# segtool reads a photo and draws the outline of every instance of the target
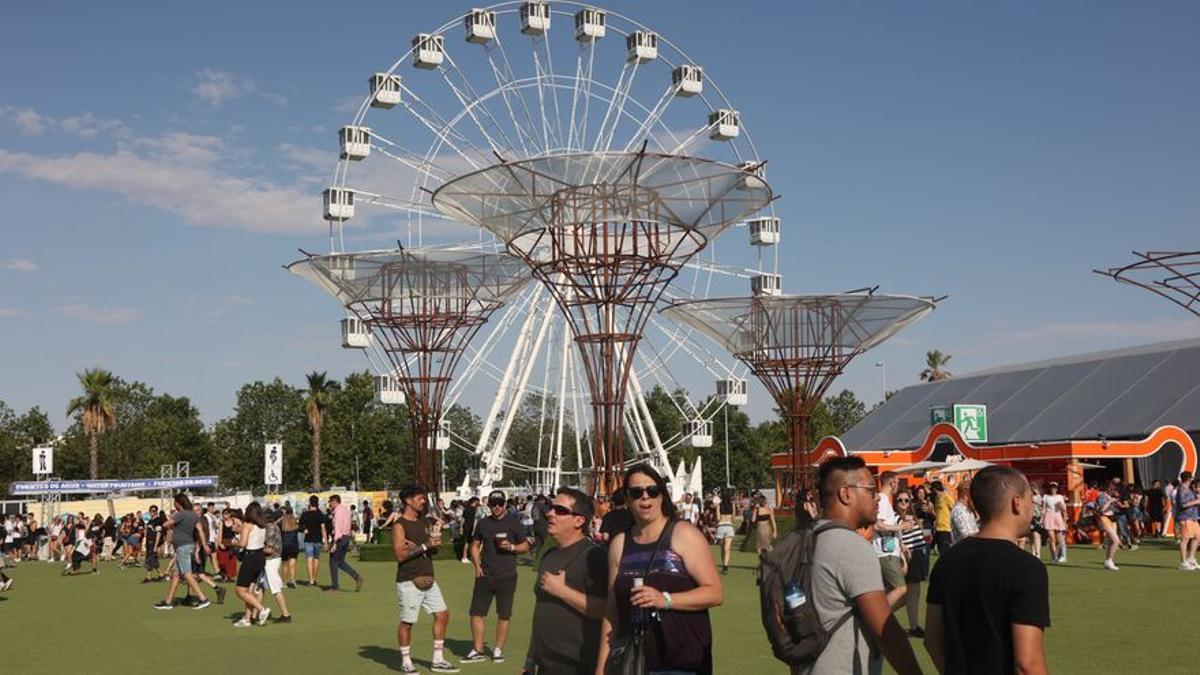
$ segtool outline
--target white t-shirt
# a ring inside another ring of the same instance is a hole
[[[1055,495],[1046,495],[1042,496],[1044,513],[1055,512],[1059,512],[1055,505],[1060,505],[1064,507],[1060,513],[1065,513],[1065,500],[1063,494],[1057,494]]]
[[[89,556],[91,551],[92,542],[87,537],[84,530],[77,530],[77,537],[76,541],[75,552],[85,556]]]
[[[695,524],[697,517],[698,505],[694,502],[690,503],[684,502],[680,506],[680,514],[683,519],[691,523]]]
[[[895,556],[902,556],[896,533],[886,533],[876,530],[872,545],[878,557]],[[899,522],[889,496],[880,492],[879,498],[877,521],[889,524],[895,524]]]

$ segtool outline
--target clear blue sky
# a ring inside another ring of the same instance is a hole
[[[1198,335],[1200,322],[1162,300],[1098,277],[1090,269],[1126,261],[1132,249],[1200,248],[1200,39],[1200,5],[1190,2],[945,3],[624,1],[607,5],[654,28],[684,48],[735,102],[769,164],[785,222],[785,288],[792,292],[841,290],[876,284],[895,292],[951,295],[938,312],[854,365],[840,382],[871,402],[879,398],[882,359],[892,388],[914,383],[927,348],[950,352],[954,372],[1075,352]],[[366,365],[360,356],[336,348],[337,307],[281,268],[299,247],[322,250],[325,230],[313,206],[336,157],[335,129],[350,120],[345,102],[363,94],[366,77],[402,54],[412,33],[446,22],[472,5],[459,2],[276,2],[244,3],[18,3],[6,8],[0,62],[0,398],[19,410],[40,404],[61,428],[77,370],[96,365],[195,401],[209,423],[230,413],[239,384],[278,375],[298,385],[306,371],[325,368],[338,375]],[[764,392],[756,386],[752,418],[769,415]]]

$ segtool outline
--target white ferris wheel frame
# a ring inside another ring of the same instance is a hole
[[[407,246],[423,246],[425,219],[448,220],[445,216],[420,200],[439,183],[455,178],[456,172],[438,163],[446,150],[469,171],[482,169],[487,158],[513,159],[573,152],[630,152],[644,139],[665,153],[682,154],[715,125],[712,121],[685,133],[667,127],[663,117],[677,97],[670,81],[650,107],[630,94],[641,65],[625,61],[615,85],[594,79],[596,41],[580,44],[572,77],[555,71],[548,33],[521,37],[531,42],[534,76],[516,78],[502,39],[499,17],[517,13],[523,2],[512,1],[481,8],[497,15],[495,37],[484,45],[469,45],[484,52],[496,87],[479,93],[447,48],[444,63],[427,72],[441,79],[461,107],[451,118],[443,115],[401,79],[400,107],[434,137],[423,155],[370,128],[370,149],[417,173],[407,199],[351,188],[351,159],[339,159],[330,186],[353,191],[357,202],[408,213]],[[480,374],[499,384],[477,443],[448,430],[451,446],[480,458],[479,490],[489,489],[502,478],[505,467],[534,472],[538,486],[556,486],[563,476],[564,426],[569,413],[580,472],[590,457],[585,379],[564,318],[541,284],[532,284],[493,317],[482,342],[467,346],[467,357],[448,394],[444,410],[450,410]],[[685,420],[711,422],[727,402],[712,395],[699,404],[678,400],[673,391],[683,388],[667,364],[681,353],[716,379],[746,379],[747,369],[724,354],[717,356],[685,326],[673,325],[654,314],[648,327],[665,337],[663,350],[651,340],[643,340],[628,387],[624,427],[636,461],[648,458],[670,481],[674,478],[667,451],[687,440],[687,430],[661,439],[646,404],[643,378],[668,390],[673,405]],[[559,409],[551,412],[552,436],[542,464],[544,433],[539,433],[538,466],[519,465],[507,457],[507,437],[518,408],[529,391],[541,393],[543,430],[549,393]],[[758,247],[757,270],[719,263],[711,242],[708,250],[684,266],[693,271],[691,289],[674,282],[665,293],[663,303],[708,297],[715,273],[747,280],[763,270],[762,247]],[[656,34],[659,47],[657,58],[670,70],[695,63],[674,43],[637,21],[606,9],[606,28],[623,39],[637,30]],[[482,118],[489,115],[498,130],[504,131],[485,104],[498,98],[503,104],[517,140],[493,138]],[[705,71],[702,91],[694,96],[710,114],[733,106]],[[727,140],[737,162],[762,165],[749,133],[742,124],[737,143]],[[375,340],[364,351],[376,374],[391,375],[393,370]],[[594,5],[565,0],[549,3],[551,15],[572,19],[577,10],[598,8]],[[597,100],[606,110],[590,148],[585,144],[590,107]],[[505,334],[516,330],[516,345],[502,369],[492,359]],[[335,252],[346,251],[343,222],[330,221],[330,248]],[[636,123],[636,130],[619,149],[611,147],[622,119]],[[353,118],[353,127],[364,127],[375,95],[367,93]],[[457,245],[503,250],[503,246],[481,230],[478,241]],[[486,149],[457,128],[468,119],[487,143]],[[382,73],[390,78],[414,57],[411,48]],[[427,34],[440,38],[464,22],[460,15]],[[559,354],[553,383],[550,360],[536,358],[544,349]],[[570,118],[563,120],[561,92],[570,92]],[[530,383],[537,362],[545,362],[540,386]],[[523,92],[537,90],[536,120]],[[517,119],[518,108],[535,129],[533,134]],[[778,272],[777,247],[773,247],[770,272]],[[556,113],[551,124],[548,106]],[[773,204],[766,209],[774,217]]]

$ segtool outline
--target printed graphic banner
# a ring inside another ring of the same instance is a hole
[[[13,495],[33,495],[53,493],[61,494],[173,490],[207,488],[215,488],[218,484],[218,476],[195,476],[193,477],[116,480],[35,481],[17,481],[10,484],[9,492]]]

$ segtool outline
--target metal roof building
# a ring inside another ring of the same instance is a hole
[[[932,383],[919,384],[901,390],[842,437],[841,442],[849,452],[906,450],[922,446],[930,431],[930,408],[958,404],[987,405],[988,445],[1014,445],[1090,439],[1099,440],[1143,439],[1162,426],[1176,426],[1186,431],[1194,439],[1200,438],[1200,339],[1190,339],[1002,367]]]

